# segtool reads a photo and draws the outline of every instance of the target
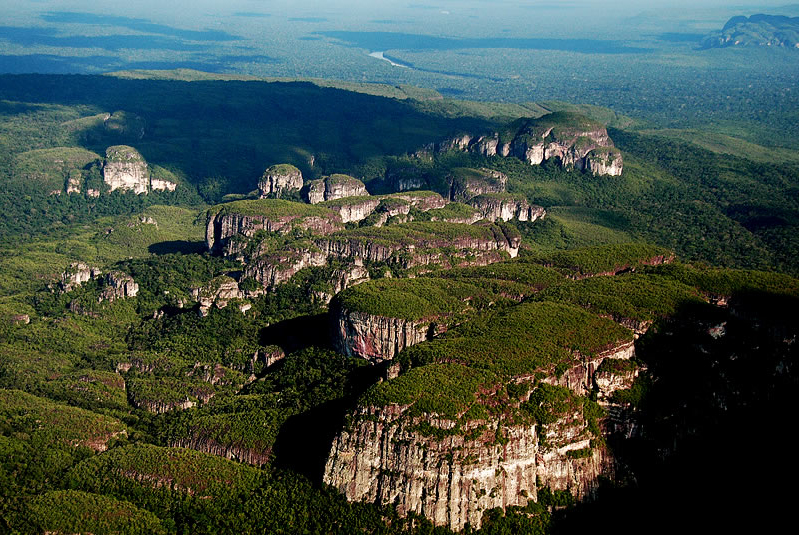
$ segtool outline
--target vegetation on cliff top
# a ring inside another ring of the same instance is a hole
[[[279,199],[250,199],[230,202],[214,206],[209,210],[209,214],[224,215],[236,215],[258,217],[263,217],[267,219],[279,219],[293,217],[321,217],[331,219],[336,219],[334,213],[321,206]]]

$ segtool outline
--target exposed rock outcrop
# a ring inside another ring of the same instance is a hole
[[[586,419],[579,405],[568,406],[547,425],[513,424],[500,418],[459,422],[433,415],[413,416],[407,405],[392,404],[384,407],[371,406],[359,408],[352,418],[352,423],[336,437],[325,467],[324,482],[338,488],[349,500],[388,504],[394,504],[401,516],[411,512],[423,515],[436,524],[460,531],[468,523],[474,528],[480,528],[483,512],[496,507],[523,506],[530,500],[537,500],[540,487],[568,491],[579,499],[592,495],[598,486],[599,477],[612,475],[614,461],[603,446],[593,447]]]
[[[305,197],[309,203],[314,204],[349,197],[355,197],[368,195],[365,185],[359,180],[348,175],[340,174],[334,174],[318,180],[310,181],[305,187]]]
[[[542,207],[535,205],[529,204],[527,200],[522,196],[507,194],[483,194],[473,198],[467,203],[480,213],[482,219],[486,219],[493,222],[499,219],[506,221],[513,219],[517,219],[520,221],[534,221],[545,216],[546,212]]]
[[[199,303],[199,313],[201,317],[206,317],[213,306],[220,309],[225,308],[230,300],[237,299],[241,299],[245,297],[244,293],[240,290],[237,281],[231,277],[223,275],[223,276],[216,277],[203,286],[191,288],[191,295]]]
[[[595,174],[620,175],[623,168],[621,153],[614,146],[604,126],[581,115],[567,112],[554,112],[535,119],[519,119],[511,123],[501,132],[495,132],[483,135],[459,134],[433,147],[441,152],[453,150],[474,152],[486,156],[514,156],[533,165],[538,165],[548,160],[556,160],[566,169],[574,168]]]
[[[273,197],[279,198],[285,193],[302,190],[303,184],[303,179],[301,171],[293,165],[287,164],[281,164],[279,165],[274,165],[266,169],[258,184],[259,194],[261,198]]]
[[[191,437],[171,441],[168,446],[172,447],[187,448],[206,453],[257,466],[262,466],[270,462],[272,457],[271,452],[271,448],[251,448],[236,444],[223,444],[208,436],[203,429],[195,429]]]
[[[108,147],[103,168],[103,179],[112,191],[119,189],[132,191],[137,194],[145,194],[149,192],[150,182],[149,172],[147,163],[138,151],[132,147],[121,145]]]
[[[152,190],[165,191],[175,191],[177,187],[176,183],[166,180],[154,178],[151,178],[150,183]]]
[[[118,145],[107,148],[102,171],[104,181],[111,191],[119,189],[125,191],[131,191],[136,194],[147,194],[151,191],[176,191],[178,183],[166,178],[175,178],[171,173],[157,166],[151,170],[145,159],[135,148],[124,145]],[[87,191],[90,196],[99,196],[99,191],[95,190]],[[69,185],[67,190],[69,194]]]
[[[206,236],[206,243],[209,250],[228,256],[236,254],[245,248],[250,238],[260,231],[286,234],[294,230],[306,231],[319,235],[325,235],[343,229],[340,216],[331,210],[275,199],[262,199],[264,200],[238,201],[225,204],[207,213]]]
[[[98,299],[99,302],[106,301],[112,302],[118,299],[136,297],[139,290],[139,286],[131,276],[119,271],[111,271],[105,277],[104,282],[105,286]]]
[[[498,171],[483,168],[481,169],[457,168],[452,170],[450,178],[450,200],[458,202],[465,202],[481,194],[494,193],[504,193],[506,189],[507,176]]]
[[[62,292],[69,292],[79,287],[83,284],[100,276],[102,273],[99,269],[79,262],[71,264],[62,274],[58,284],[59,288]]]
[[[373,363],[379,363],[387,360],[391,360],[405,348],[429,339],[430,333],[430,320],[413,321],[400,318],[383,317],[356,311],[349,311],[339,307],[335,310],[331,310],[331,316],[334,321],[334,342],[336,350],[348,356],[364,358]]]

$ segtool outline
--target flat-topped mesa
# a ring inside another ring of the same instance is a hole
[[[344,354],[364,358],[374,363],[391,360],[404,349],[437,336],[480,310],[494,306],[499,302],[518,302],[563,279],[555,270],[519,262],[503,262],[484,266],[460,268],[433,273],[427,276],[410,279],[379,279],[344,290],[333,299],[330,306],[330,319],[335,349]]]
[[[499,219],[506,221],[513,219],[517,219],[520,221],[533,221],[545,217],[546,213],[545,209],[541,206],[530,204],[524,196],[520,195],[504,193],[494,193],[492,194],[482,194],[475,197],[468,201],[468,204],[477,210],[480,214],[482,218],[493,222]]]
[[[301,171],[295,166],[288,164],[281,164],[271,166],[265,170],[258,184],[259,194],[260,198],[279,198],[283,195],[294,191],[299,192],[303,186],[303,179]]]
[[[365,264],[369,262],[383,262],[405,270],[416,268],[420,272],[463,265],[484,265],[514,257],[518,254],[521,237],[515,229],[494,224],[475,225],[455,224],[440,222],[414,222],[383,227],[364,227],[338,232],[314,239],[296,241],[278,250],[256,251],[245,269],[244,277],[256,279],[265,288],[270,288],[289,279],[303,268],[325,266],[330,259]]]
[[[286,234],[295,230],[305,231],[317,235],[323,235],[344,229],[339,214],[325,208],[306,204],[276,199],[260,199],[236,201],[215,206],[207,212],[206,243],[209,251],[220,253],[227,256],[238,254],[246,248],[247,244],[259,231]]]
[[[399,514],[421,513],[434,523],[459,531],[468,523],[479,528],[484,510],[527,504],[528,500],[537,500],[540,488],[568,491],[579,500],[591,496],[598,486],[600,476],[613,476],[614,462],[601,437],[601,408],[582,394],[589,390],[599,371],[604,396],[627,384],[627,365],[601,366],[612,355],[618,362],[631,356],[632,333],[608,320],[570,306],[529,302],[509,308],[480,329],[456,328],[442,337],[409,348],[403,361],[418,364],[395,378],[376,384],[362,398],[348,425],[335,439],[325,467],[324,481],[340,490],[349,500],[396,504]],[[587,375],[568,387],[547,384],[588,361]],[[612,376],[615,369],[624,369],[623,380],[616,381]]]
[[[491,224],[470,225],[439,222],[414,222],[386,227],[365,227],[332,234],[314,241],[315,246],[325,255],[343,259],[360,259],[365,262],[385,262],[397,265],[403,269],[410,269],[418,266],[453,267],[460,265],[484,265],[504,259],[515,257],[518,253],[521,237],[513,228]]]
[[[365,185],[359,180],[346,174],[334,174],[318,180],[314,180],[305,185],[304,190],[304,195],[307,201],[312,204],[339,199],[347,197],[356,197],[368,195]]]
[[[131,191],[136,194],[148,194],[151,190],[174,191],[178,184],[166,178],[172,178],[171,173],[159,168],[158,172],[150,169],[145,159],[135,148],[124,145],[107,147],[105,160],[103,166],[103,179],[111,191],[119,189],[125,191]]]
[[[453,150],[467,151],[489,156],[514,156],[533,165],[539,165],[545,161],[555,159],[565,168],[584,170],[595,175],[603,175],[619,176],[624,168],[621,153],[614,146],[603,125],[579,114],[568,112],[554,112],[535,119],[523,118],[512,122],[501,131],[479,136],[468,134],[460,134],[439,144],[436,148],[442,152]]]
[[[450,200],[458,202],[466,202],[478,195],[489,193],[504,193],[506,190],[507,176],[499,171],[483,168],[479,169],[465,168],[453,168],[450,173]]]

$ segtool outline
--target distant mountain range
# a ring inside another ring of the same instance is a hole
[[[792,17],[777,15],[756,14],[749,17],[741,16],[732,17],[719,32],[714,32],[706,37],[702,42],[703,48],[713,48],[735,46],[769,46],[799,48],[799,17]]]

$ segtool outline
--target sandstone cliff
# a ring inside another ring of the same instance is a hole
[[[604,126],[578,114],[566,112],[554,112],[535,119],[520,119],[511,123],[502,131],[482,135],[460,134],[433,147],[441,152],[453,150],[473,152],[486,156],[514,156],[533,165],[538,165],[548,160],[557,160],[563,168],[585,170],[595,175],[620,175],[623,168],[621,153],[614,146]]]
[[[112,191],[119,189],[132,191],[137,194],[145,194],[150,191],[149,174],[147,163],[138,151],[132,147],[121,145],[108,147],[103,168],[103,179]]]
[[[111,302],[120,299],[136,297],[139,290],[139,286],[131,276],[119,271],[112,271],[107,274],[104,279],[104,288],[98,299],[100,302],[105,301]]]
[[[498,397],[502,388],[484,386],[481,390],[485,404],[506,404],[505,410],[489,418],[472,419],[465,413],[452,417],[433,413],[419,414],[419,407],[412,404],[367,405],[359,407],[344,430],[334,440],[325,468],[324,482],[341,490],[349,500],[394,504],[401,515],[411,512],[423,515],[436,524],[460,531],[467,524],[479,529],[484,511],[497,507],[524,506],[530,500],[537,501],[540,490],[545,487],[552,491],[567,491],[578,499],[588,498],[595,492],[600,476],[611,477],[614,472],[614,460],[596,433],[599,428],[590,403],[561,389],[544,385],[535,387],[518,400]],[[527,408],[547,411],[540,421],[525,416]]]
[[[210,251],[230,255],[238,253],[246,247],[249,240],[259,232],[287,234],[294,230],[307,231],[315,234],[322,235],[341,230],[343,226],[339,215],[327,209],[276,199],[237,201],[220,205],[207,212],[206,243]]]
[[[368,195],[365,185],[359,180],[348,175],[340,174],[334,174],[318,180],[311,181],[305,187],[305,196],[308,202],[312,204],[339,199],[347,197],[355,197]]]
[[[585,396],[597,387],[606,399],[617,389],[628,387],[636,371],[627,364],[634,355],[631,332],[607,320],[571,306],[529,302],[511,307],[475,329],[466,324],[408,350],[399,359],[407,371],[374,386],[364,395],[344,430],[334,440],[325,470],[324,481],[336,487],[351,500],[395,504],[402,515],[411,511],[426,516],[435,524],[461,530],[467,523],[478,528],[484,511],[496,507],[504,508],[537,499],[540,490],[567,491],[580,500],[592,496],[602,475],[612,477],[615,467],[602,435],[604,411]]]
[[[157,166],[152,170],[141,154],[133,147],[122,145],[107,147],[102,173],[104,181],[111,191],[118,190],[131,191],[137,194],[148,194],[151,190],[168,191],[175,191],[177,187],[174,176],[167,171]],[[69,192],[70,185],[67,185],[67,192]]]
[[[274,197],[279,198],[285,193],[302,190],[303,184],[303,179],[302,174],[299,169],[292,165],[286,164],[274,165],[266,169],[258,184],[260,198]]]
[[[501,194],[485,194],[479,195],[471,199],[468,204],[477,210],[480,214],[482,219],[486,219],[493,222],[499,219],[506,221],[516,218],[520,221],[534,221],[545,216],[546,212],[542,207],[529,204],[527,200],[523,196],[499,193]]]
[[[507,176],[498,171],[482,168],[484,169],[455,168],[451,171],[450,178],[450,200],[458,202],[466,202],[475,197],[482,194],[493,193],[504,193],[506,189]]]

